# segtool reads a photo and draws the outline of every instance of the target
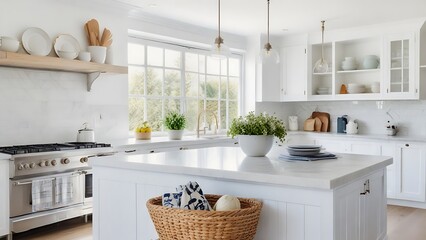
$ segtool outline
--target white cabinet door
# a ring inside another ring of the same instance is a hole
[[[387,166],[387,173],[386,177],[387,181],[386,180],[387,186],[387,197],[390,198],[395,198],[396,194],[396,173],[395,168],[396,162],[395,151],[396,153],[396,148],[395,144],[394,144],[388,143],[390,144],[382,144],[381,149],[381,155],[384,156],[389,156],[393,158],[393,164]]]
[[[282,58],[282,82],[281,101],[298,101],[307,99],[307,62],[306,45],[302,45],[298,46],[294,46],[282,48],[281,52]]]
[[[400,199],[418,201],[425,201],[425,145],[419,144],[405,143],[407,144],[398,144],[397,147],[396,177],[399,180],[396,185],[397,189],[396,196]]]
[[[385,50],[387,60],[384,64],[386,71],[384,88],[385,97],[391,99],[419,99],[418,86],[418,77],[416,77],[416,65],[415,50],[416,47],[414,43],[415,33],[407,33],[405,34],[394,34],[386,36]]]
[[[8,180],[9,172],[8,170],[9,166],[9,161],[5,160],[0,160],[0,188],[2,192],[0,195],[0,237],[9,234],[9,178]]]
[[[347,152],[356,154],[375,155],[380,155],[381,151],[381,149],[380,144],[373,142],[367,142],[363,141],[361,142],[350,142],[348,145],[348,150]]]
[[[346,143],[340,140],[319,139],[315,139],[315,144],[320,145],[324,148],[325,148],[326,151],[331,152],[345,153],[346,151]]]

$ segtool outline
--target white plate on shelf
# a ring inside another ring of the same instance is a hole
[[[65,35],[60,35],[55,39],[54,44],[54,48],[55,52],[59,57],[58,51],[73,52],[75,53],[74,56],[75,59],[78,55],[80,51],[80,46],[78,42],[74,37],[70,35],[64,34]]]
[[[31,27],[33,28],[29,28],[23,33],[22,38],[22,43],[24,48],[30,55],[43,56],[47,56],[50,52],[52,48],[52,44],[51,40],[49,36],[46,32],[39,28]]]

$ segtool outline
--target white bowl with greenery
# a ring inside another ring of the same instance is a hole
[[[247,156],[256,157],[263,157],[269,152],[273,144],[274,137],[277,137],[282,143],[285,139],[286,131],[283,121],[274,116],[262,113],[256,116],[253,112],[249,112],[246,116],[233,119],[233,120],[227,134],[234,138],[237,135],[239,144],[242,150]]]
[[[170,112],[168,112],[165,117],[164,124],[167,129],[168,129],[169,137],[170,140],[178,140],[182,139],[183,134],[185,126],[186,126],[186,117],[178,112],[174,111]]]

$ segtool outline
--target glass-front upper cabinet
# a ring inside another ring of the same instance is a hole
[[[417,88],[415,85],[415,54],[414,34],[399,34],[395,35],[390,35],[387,39],[387,45],[386,43],[388,57],[387,68],[388,69],[385,84],[386,88],[384,92],[393,98],[413,99],[418,98]]]

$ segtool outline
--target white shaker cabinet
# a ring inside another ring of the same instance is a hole
[[[292,46],[286,47],[281,49],[282,63],[282,80],[281,97],[281,101],[301,101],[307,99],[307,54],[307,45],[298,45],[296,46]]]
[[[383,92],[387,98],[394,99],[396,98],[401,99],[419,99],[418,79],[415,74],[417,73],[415,63],[416,65],[415,56],[415,33],[406,33],[404,34],[391,34],[386,37],[385,46],[386,62],[384,63],[386,71],[384,84],[385,88]]]
[[[395,165],[396,159],[395,155],[396,149],[396,145],[393,143],[385,143],[387,144],[382,144],[381,149],[381,155],[384,156],[388,156],[392,157],[394,162],[391,165],[387,166],[387,197],[390,198],[395,198],[396,196],[396,176]]]
[[[397,144],[396,155],[394,162],[395,167],[396,187],[396,198],[406,200],[418,201],[425,202],[425,158],[426,152],[425,145],[419,144],[407,143],[405,144]]]
[[[8,192],[9,186],[9,178],[8,180],[9,172],[8,170],[9,166],[9,161],[5,160],[0,160],[0,189],[4,190],[3,191],[0,195],[0,237],[9,234],[9,190]]]

